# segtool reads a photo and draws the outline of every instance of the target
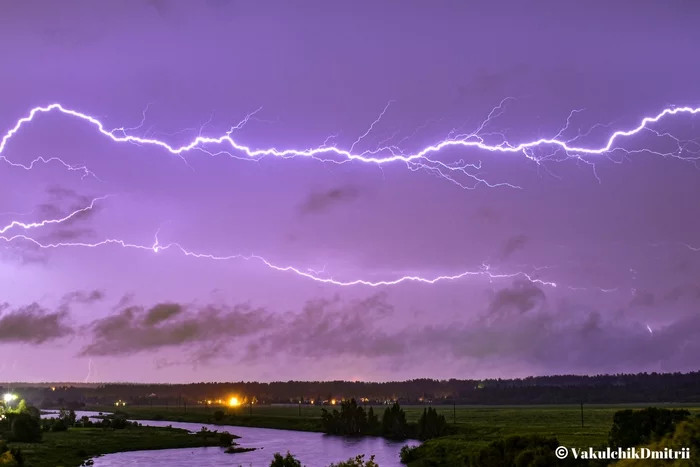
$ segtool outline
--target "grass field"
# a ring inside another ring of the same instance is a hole
[[[79,466],[87,459],[96,455],[127,451],[218,446],[219,442],[218,437],[203,438],[198,436],[194,436],[183,430],[147,427],[140,427],[116,430],[97,428],[72,428],[63,432],[44,432],[41,443],[10,443],[10,445],[20,447],[25,460],[25,465],[33,467],[68,467]]]
[[[579,405],[543,406],[443,406],[434,406],[451,424],[455,420],[462,439],[466,439],[477,448],[503,437],[513,435],[537,434],[545,436],[555,436],[565,446],[585,447],[597,445],[606,442],[615,412],[627,408],[643,408],[651,405],[670,408],[686,408],[695,414],[700,414],[700,406],[685,404],[645,404],[641,405],[583,405],[583,427],[581,421],[581,409]],[[125,407],[120,409],[127,412],[132,419],[152,419],[158,416],[165,420],[201,423],[210,423],[310,431],[320,431],[320,406],[302,406],[300,411],[298,406],[256,406],[250,407],[231,408],[210,406],[206,408],[200,407],[188,407],[186,412],[180,407]],[[416,422],[426,406],[402,406],[409,422]],[[215,422],[213,413],[220,409],[227,414],[221,422]],[[114,411],[114,407],[91,407],[90,410]],[[374,406],[375,413],[380,417],[386,406]]]

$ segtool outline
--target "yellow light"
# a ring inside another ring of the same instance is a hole
[[[229,401],[229,405],[233,407],[239,406],[240,404],[240,402],[238,398],[236,397],[231,397]]]
[[[332,405],[336,405],[337,402],[336,399],[332,399],[331,402]]]
[[[206,403],[209,405],[211,405],[212,401],[211,400],[207,400]]]

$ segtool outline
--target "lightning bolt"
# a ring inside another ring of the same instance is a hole
[[[596,148],[574,146],[573,142],[591,132],[580,133],[574,139],[565,140],[562,135],[570,128],[572,117],[584,109],[571,111],[564,127],[553,138],[543,138],[518,144],[510,144],[503,133],[484,133],[485,129],[502,114],[507,98],[491,111],[474,132],[461,134],[454,130],[443,140],[412,153],[405,152],[396,145],[389,145],[390,138],[381,142],[372,150],[357,153],[354,148],[369,135],[389,110],[390,101],[364,133],[355,140],[347,151],[334,145],[328,145],[329,137],[321,146],[311,149],[254,149],[233,139],[232,134],[251,120],[262,108],[252,112],[222,135],[214,137],[203,136],[204,126],[200,128],[198,135],[187,144],[177,147],[160,139],[130,135],[145,125],[147,108],[143,111],[141,124],[130,128],[122,127],[110,130],[97,118],[56,103],[32,109],[27,116],[20,118],[0,140],[0,159],[11,166],[31,170],[38,163],[58,162],[70,170],[81,171],[84,176],[97,176],[85,166],[72,165],[58,158],[37,158],[26,165],[8,160],[3,154],[10,140],[26,125],[42,114],[57,113],[84,121],[113,142],[156,146],[186,161],[183,156],[194,149],[214,156],[224,154],[237,159],[257,161],[266,156],[287,159],[299,157],[334,163],[357,162],[381,166],[401,161],[411,170],[423,170],[469,190],[481,184],[491,187],[504,186],[520,188],[506,183],[489,183],[470,170],[481,170],[481,164],[467,164],[461,160],[454,163],[446,163],[429,157],[451,147],[480,150],[491,153],[522,154],[528,159],[539,164],[561,153],[564,157],[584,162],[595,167],[592,162],[584,158],[588,156],[607,156],[618,150],[630,154],[643,151],[625,149],[616,143],[645,131],[674,140],[678,150],[671,152],[644,151],[664,157],[676,157],[686,161],[696,161],[694,157],[681,157],[682,152],[688,152],[689,142],[684,142],[668,133],[655,130],[649,127],[665,117],[679,114],[694,115],[700,113],[700,108],[684,107],[669,107],[654,116],[644,117],[635,128],[614,131],[603,146]],[[259,255],[237,255],[220,256],[188,250],[178,243],[160,244],[157,231],[152,245],[131,243],[113,237],[96,243],[76,242],[43,243],[23,233],[10,236],[3,235],[13,229],[29,230],[66,222],[82,213],[94,208],[95,204],[108,196],[93,199],[89,206],[77,210],[61,218],[29,223],[14,221],[0,228],[0,240],[7,242],[27,242],[42,249],[70,247],[94,248],[111,245],[157,253],[169,250],[176,251],[188,257],[216,260],[240,259],[259,262],[276,271],[289,272],[318,282],[342,286],[362,285],[374,287],[413,282],[432,284],[442,281],[451,281],[470,276],[484,276],[491,280],[521,277],[538,284],[556,287],[556,283],[535,278],[522,271],[506,274],[494,274],[488,266],[451,275],[425,277],[410,275],[379,281],[370,281],[362,279],[342,280],[321,276],[324,271],[277,265]],[[451,173],[465,174],[474,183],[470,186],[460,183]],[[500,135],[504,141],[495,145],[486,144],[484,136]],[[224,145],[230,148],[213,153],[206,148]],[[550,150],[548,154],[537,153],[537,150]],[[597,288],[604,293],[616,290]]]
[[[88,362],[88,371],[86,376],[84,380],[84,383],[88,383],[92,373],[92,367],[93,363],[91,357]]]
[[[26,230],[43,227],[54,224],[60,224],[68,221],[83,213],[84,213],[93,209],[98,201],[107,199],[110,195],[106,195],[100,197],[94,198],[88,206],[83,208],[78,209],[61,218],[55,219],[44,220],[32,223],[26,223],[18,221],[12,221],[3,227],[0,227],[0,234],[3,234],[13,228],[20,228]]]
[[[273,263],[262,256],[253,254],[249,255],[238,254],[222,256],[190,251],[176,242],[161,245],[156,234],[154,243],[149,245],[130,243],[120,239],[106,239],[95,243],[79,242],[68,242],[44,243],[23,234],[19,234],[9,237],[0,235],[0,240],[7,242],[25,241],[41,249],[51,249],[72,247],[95,248],[110,245],[115,245],[124,248],[160,253],[169,250],[176,251],[187,257],[220,261],[237,260],[256,261],[275,271],[293,273],[297,275],[317,282],[339,286],[348,286],[361,285],[375,287],[397,285],[404,282],[414,282],[430,284],[445,281],[452,281],[471,276],[481,276],[491,279],[524,278],[532,282],[547,286],[557,287],[556,283],[535,278],[524,272],[506,273],[498,274],[490,272],[488,267],[476,270],[470,270],[451,275],[441,275],[430,278],[412,275],[408,275],[389,280],[371,281],[362,279],[346,280],[337,280],[331,277],[320,277],[317,271],[305,270],[292,266],[281,266]]]
[[[222,135],[212,137],[199,135],[187,144],[176,147],[160,139],[129,135],[131,129],[123,128],[107,130],[104,123],[92,116],[56,103],[31,109],[28,115],[18,120],[15,124],[0,140],[0,159],[13,166],[30,170],[37,163],[59,162],[70,170],[81,170],[85,176],[94,174],[84,166],[74,166],[58,158],[38,158],[27,165],[10,161],[3,153],[12,137],[18,133],[22,127],[31,122],[40,115],[55,112],[84,121],[113,142],[155,146],[181,158],[185,163],[184,154],[194,150],[203,151],[211,155],[226,154],[237,159],[256,160],[270,156],[284,159],[302,157],[333,163],[357,162],[379,165],[402,162],[411,170],[424,170],[466,189],[472,189],[482,184],[491,187],[505,186],[515,188],[520,187],[507,183],[489,183],[475,172],[481,169],[481,164],[467,164],[462,161],[451,163],[442,162],[429,156],[450,148],[474,149],[492,153],[519,153],[539,165],[546,160],[554,160],[555,154],[562,153],[566,159],[573,159],[595,167],[586,157],[603,155],[609,158],[612,152],[621,151],[627,154],[646,152],[665,157],[674,157],[695,163],[700,157],[681,157],[682,152],[688,152],[689,142],[684,142],[668,133],[655,130],[649,127],[665,117],[682,114],[693,115],[700,113],[700,108],[684,107],[670,107],[664,109],[656,115],[644,117],[635,128],[614,131],[602,147],[575,146],[572,142],[584,135],[580,134],[571,140],[562,139],[561,135],[569,128],[571,117],[582,110],[572,110],[565,126],[553,137],[515,144],[511,144],[503,138],[502,142],[494,145],[485,143],[483,131],[491,122],[501,114],[505,102],[513,98],[505,98],[472,133],[456,135],[452,131],[450,137],[411,153],[405,152],[394,145],[387,145],[362,152],[354,152],[354,147],[366,137],[389,109],[389,103],[365,133],[360,136],[347,150],[325,144],[311,149],[279,149],[274,148],[254,149],[233,139],[232,132],[247,122],[254,114],[249,114],[241,123]],[[629,150],[617,145],[618,141],[638,134],[646,130],[660,137],[671,138],[677,145],[676,151],[660,152],[649,149],[639,150]],[[471,185],[465,185],[454,177],[460,173],[471,179]],[[230,148],[213,154],[206,147],[226,145]],[[543,151],[549,149],[549,153],[537,155],[537,150]],[[500,133],[488,133],[495,136]]]

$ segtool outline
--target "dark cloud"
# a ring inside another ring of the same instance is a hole
[[[8,304],[0,305],[0,311],[2,315],[0,319],[0,343],[26,343],[36,345],[66,337],[72,334],[74,330],[67,324],[68,310],[51,311],[36,303],[11,310]]]
[[[684,299],[693,301],[700,300],[700,285],[690,284],[686,284],[674,288],[665,293],[662,297],[664,301],[673,302],[677,302]]]
[[[524,247],[528,241],[528,236],[520,234],[522,235],[513,236],[507,239],[503,247],[501,254],[501,259],[506,259],[514,253]]]
[[[656,305],[664,305],[675,304],[679,302],[687,301],[691,302],[700,300],[700,285],[690,284],[684,284],[672,288],[661,294],[656,294],[647,290],[635,290],[634,295],[629,305],[632,307],[652,307]]]
[[[526,313],[545,301],[545,295],[542,289],[535,284],[526,280],[515,282],[512,287],[502,289],[496,292],[492,299],[488,310],[490,315],[495,315],[516,311],[520,314]]]
[[[181,305],[176,303],[161,303],[163,304],[158,304],[148,310],[143,322],[147,326],[153,326],[170,319],[184,312],[185,308]]]
[[[355,186],[349,185],[342,187],[338,187],[325,191],[319,191],[310,193],[300,207],[300,214],[310,214],[323,212],[342,202],[347,202],[356,199],[359,195],[359,189]]]
[[[633,297],[628,306],[635,307],[650,307],[654,305],[657,301],[656,297],[652,292],[645,290],[635,290]]]
[[[340,298],[311,300],[307,302],[300,313],[290,313],[283,317],[276,328],[249,346],[248,358],[266,357],[282,352],[286,354],[303,357],[323,357],[347,355],[355,357],[377,357],[399,355],[406,351],[407,341],[379,330],[376,324],[377,320],[393,314],[393,307],[387,302],[385,294],[379,293],[362,300],[344,302]]]
[[[93,341],[80,352],[84,356],[125,355],[171,347],[182,346],[192,347],[202,359],[210,356],[212,348],[220,349],[223,343],[229,343],[232,339],[250,336],[261,331],[271,324],[271,316],[264,309],[254,308],[248,304],[240,304],[232,307],[211,305],[197,307],[173,303],[161,303],[149,308],[129,304],[118,310],[116,314],[94,321],[89,327]]]

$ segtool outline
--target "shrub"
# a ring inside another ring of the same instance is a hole
[[[275,453],[270,467],[303,467],[300,461],[298,460],[288,451],[284,457],[279,453]]]
[[[42,432],[40,422],[38,419],[32,417],[27,413],[22,413],[18,414],[13,414],[9,416],[10,420],[10,439],[11,441],[32,443],[41,441],[42,437]]]
[[[646,444],[659,439],[671,433],[675,430],[676,425],[690,417],[690,412],[683,409],[667,409],[651,407],[641,410],[622,410],[615,413],[611,430],[609,434],[609,446],[614,449],[619,447],[625,449],[629,447]]]
[[[374,455],[372,455],[368,461],[364,461],[364,453],[363,455],[359,455],[354,458],[348,459],[347,461],[341,462],[337,464],[332,464],[328,467],[379,467],[377,463],[374,462]]]

